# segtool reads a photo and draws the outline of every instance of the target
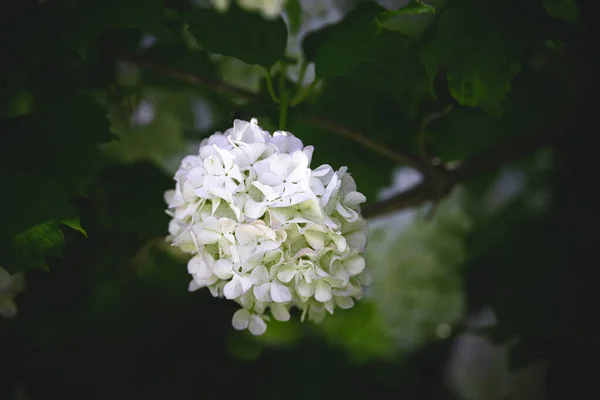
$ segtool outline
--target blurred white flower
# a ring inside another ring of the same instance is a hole
[[[366,223],[360,214],[360,205],[367,199],[356,190],[356,184],[344,167],[335,172],[328,164],[311,170],[312,146],[306,146],[290,132],[277,131],[272,135],[258,127],[256,118],[249,122],[236,120],[233,127],[222,133],[218,132],[202,142],[197,155],[185,157],[175,175],[176,188],[165,193],[169,214],[173,217],[169,225],[169,240],[183,251],[194,255],[188,263],[188,271],[193,277],[189,291],[207,286],[213,295],[236,301],[243,308],[234,315],[233,326],[237,329],[249,329],[255,336],[264,333],[269,317],[264,314],[268,308],[275,319],[283,321],[290,319],[289,310],[293,305],[302,310],[302,317],[319,322],[327,312],[333,314],[335,307],[350,308],[361,295],[368,278],[362,253],[366,243]]]
[[[511,371],[509,367],[509,350],[514,341],[501,345],[497,345],[481,334],[467,332],[459,336],[453,343],[450,358],[445,371],[446,382],[458,397],[468,400],[495,400],[499,399],[524,400],[542,400],[548,398],[545,389],[545,376],[548,366],[546,362],[539,360],[523,368]],[[491,327],[497,323],[495,313],[489,308],[485,308],[467,320],[467,325],[471,328]]]
[[[271,19],[280,16],[285,4],[286,0],[236,0],[239,6],[249,11],[256,11],[261,13],[265,18],[269,18]],[[229,0],[211,0],[214,7],[223,13],[229,9],[231,1]]]
[[[365,254],[373,282],[369,289],[368,297],[375,301],[386,325],[394,339],[396,348],[403,350],[413,350],[427,342],[449,334],[448,329],[464,315],[464,299],[459,268],[465,258],[465,246],[460,235],[469,229],[470,220],[465,212],[460,188],[456,188],[448,197],[441,201],[433,218],[429,220],[423,217],[427,206],[402,210],[370,221],[369,243]],[[423,176],[411,168],[401,168],[394,173],[391,187],[380,190],[379,199],[386,199],[419,183]]]
[[[13,298],[24,289],[24,278],[22,273],[11,275],[4,269],[0,266],[0,316],[10,318],[15,316],[17,312],[17,308]]]

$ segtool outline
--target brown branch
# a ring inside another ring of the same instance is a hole
[[[238,96],[251,101],[258,101],[261,97],[253,92],[218,81],[163,64],[139,55],[133,54],[111,53],[112,57],[130,62],[142,68],[146,68],[183,81],[195,86],[203,87],[218,92],[228,95]],[[397,163],[409,166],[422,171],[425,169],[421,162],[417,159],[390,149],[370,139],[367,135],[324,117],[313,114],[307,114],[303,116],[303,120],[315,126],[320,127],[340,136],[353,141]]]
[[[571,131],[567,128],[555,130],[523,139],[514,140],[502,145],[487,150],[467,160],[454,169],[446,171],[442,170],[441,175],[444,179],[446,184],[444,194],[448,194],[456,184],[463,182],[483,173],[495,170],[508,162],[517,160],[543,147],[556,145],[559,139]],[[366,206],[363,210],[364,218],[372,218],[419,205],[429,201],[440,200],[430,182],[426,179],[420,183],[386,200]]]
[[[411,167],[420,171],[424,171],[425,168],[421,162],[410,156],[399,153],[377,142],[372,140],[366,135],[356,130],[351,129],[341,124],[321,116],[311,114],[303,116],[303,120],[315,126],[326,129],[340,136],[358,143],[374,151],[399,164],[406,165]]]
[[[135,54],[129,54],[114,52],[109,55],[115,58],[132,63],[139,67],[152,70],[173,78],[178,79],[191,85],[206,88],[216,92],[219,92],[224,94],[242,97],[246,99],[255,101],[259,99],[259,95],[245,89],[226,84],[226,83],[185,71],[185,70],[163,64],[150,59],[146,57]]]

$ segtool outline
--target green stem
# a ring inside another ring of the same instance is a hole
[[[284,64],[280,70],[279,81],[280,110],[279,125],[279,130],[285,130],[286,126],[287,119],[288,103],[288,93],[286,87],[286,65]]]
[[[272,80],[269,69],[265,68],[265,76],[267,84],[268,91],[272,99],[276,104],[280,104],[280,101],[275,93]]]
[[[304,101],[312,92],[316,86],[320,83],[320,79],[316,78],[313,81],[306,90],[298,95],[290,104],[291,107],[296,106]]]

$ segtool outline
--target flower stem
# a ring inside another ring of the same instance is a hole
[[[276,104],[280,104],[280,101],[275,93],[272,80],[269,69],[265,68],[265,75],[268,91],[272,99]]]

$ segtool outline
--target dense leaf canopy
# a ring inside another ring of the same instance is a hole
[[[382,391],[406,398],[454,398],[441,375],[454,339],[468,328],[465,318],[486,307],[494,312],[497,322],[478,333],[510,347],[510,368],[520,368],[540,359],[548,361],[546,385],[550,399],[585,399],[594,382],[584,360],[595,360],[599,346],[593,307],[598,291],[594,272],[599,216],[594,174],[596,164],[593,138],[598,61],[593,8],[574,0],[286,1],[282,16],[270,18],[232,2],[226,11],[216,10],[209,1],[173,0],[15,0],[0,13],[0,266],[14,276],[25,275],[25,290],[15,298],[19,313],[12,319],[0,318],[0,398],[188,398],[194,396],[285,398],[365,398]],[[201,139],[230,127],[235,119],[257,118],[266,130],[286,129],[314,148],[314,165],[347,166],[367,200],[363,212],[372,225],[367,261],[375,276],[370,294],[352,310],[341,310],[318,325],[297,322],[273,323],[270,334],[258,339],[231,329],[232,306],[205,293],[188,294],[187,258],[164,243],[168,222],[162,193],[174,186],[172,176],[183,156],[196,152]],[[398,167],[409,168],[421,178],[386,197],[380,190],[391,185]],[[319,21],[324,9],[335,9],[337,17]],[[5,288],[0,281],[0,311]]]

